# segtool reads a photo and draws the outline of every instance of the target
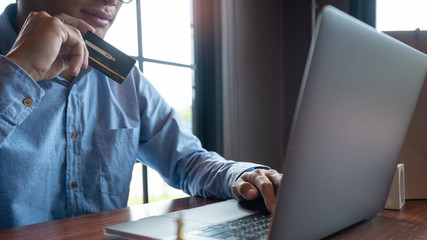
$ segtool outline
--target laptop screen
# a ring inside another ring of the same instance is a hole
[[[367,218],[383,209],[401,151],[412,117],[427,69],[427,56],[384,34],[379,33],[375,29],[328,5],[323,11],[318,20],[306,67],[293,124],[283,172],[284,176],[271,231],[271,239],[307,239],[321,238]]]

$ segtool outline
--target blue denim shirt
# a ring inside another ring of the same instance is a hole
[[[0,229],[118,208],[126,207],[132,170],[135,160],[139,159],[160,173],[167,183],[174,187],[182,189],[188,194],[206,197],[232,198],[231,186],[240,173],[255,165],[248,163],[237,163],[225,160],[215,153],[204,150],[199,141],[194,135],[183,128],[175,112],[136,68],[132,70],[123,84],[118,84],[91,68],[82,71],[71,83],[59,77],[49,80],[36,82],[22,69],[4,56],[12,46],[17,36],[11,25],[11,21],[16,13],[16,5],[10,5],[0,17],[0,184]]]

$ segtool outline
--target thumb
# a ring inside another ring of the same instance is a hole
[[[242,184],[240,190],[239,188],[239,193],[242,197],[243,198],[247,200],[253,200],[257,198],[258,196],[258,190],[256,187],[249,183],[244,183],[246,184]]]

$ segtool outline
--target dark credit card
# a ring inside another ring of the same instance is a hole
[[[125,79],[132,68],[135,64],[136,60],[130,57],[108,43],[93,33],[89,31],[83,36],[85,43],[89,52],[89,65],[96,69],[108,77],[117,82],[121,84]]]

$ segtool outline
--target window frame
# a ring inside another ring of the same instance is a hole
[[[149,58],[144,57],[143,45],[142,22],[142,15],[141,11],[142,7],[141,0],[136,0],[136,6],[137,28],[137,40],[138,46],[137,56],[131,56],[136,59],[138,63],[138,66],[141,72],[144,72],[144,68],[143,66],[145,62],[160,64],[169,66],[173,66],[187,68],[193,70],[193,73],[196,69],[196,65],[193,61],[193,64],[184,64],[173,62]],[[142,198],[144,204],[149,202],[148,183],[148,167],[139,160],[136,161],[142,164],[142,188],[143,200]],[[194,106],[195,103],[193,101],[193,126],[194,124],[194,109],[196,109]],[[198,95],[197,91],[192,90],[194,91],[196,96]],[[194,4],[195,0],[190,0]],[[195,87],[193,83],[193,90]],[[193,46],[195,41],[193,40]],[[194,76],[193,79],[194,82]]]

